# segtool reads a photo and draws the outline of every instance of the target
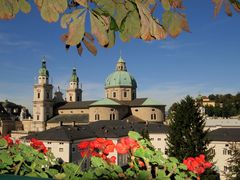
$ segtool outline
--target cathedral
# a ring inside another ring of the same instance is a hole
[[[105,79],[105,97],[98,100],[86,101],[82,101],[82,90],[80,86],[79,78],[77,74],[77,70],[73,68],[68,87],[65,98],[63,97],[63,93],[59,89],[53,94],[53,86],[49,81],[50,76],[45,59],[42,60],[41,68],[39,70],[37,82],[34,86],[33,105],[33,118],[31,119],[22,120],[23,128],[22,130],[27,133],[30,132],[40,132],[52,128],[65,125],[73,125],[73,126],[93,123],[99,121],[106,120],[110,121],[123,120],[142,123],[162,123],[165,118],[165,106],[154,100],[149,98],[137,98],[137,82],[135,79],[127,70],[126,62],[120,57],[117,62],[115,70]],[[17,137],[19,135],[17,131],[13,132]]]

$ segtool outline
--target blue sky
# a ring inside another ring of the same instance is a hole
[[[109,49],[102,48],[98,46],[98,53],[95,57],[85,50],[80,58],[74,48],[66,52],[63,44],[60,40],[60,36],[67,31],[63,29],[62,30],[59,23],[48,23],[42,20],[35,6],[29,15],[19,13],[14,20],[8,21],[0,21],[0,101],[7,99],[16,103],[26,105],[31,111],[34,79],[36,77],[40,66],[42,57],[46,55],[48,68],[55,88],[59,85],[63,92],[66,90],[73,66],[77,68],[78,74],[83,86],[83,99],[98,99],[104,97],[104,80],[115,68],[116,61],[119,57],[120,49],[122,52],[122,56],[127,63],[128,70],[136,79],[138,83],[138,97],[150,97],[155,99],[164,104],[170,105],[187,95],[197,96],[199,93],[206,95],[213,93],[237,93],[240,89],[240,85],[239,81],[240,73],[239,69],[240,65],[239,51],[240,49],[240,27],[239,14],[234,13],[233,17],[227,17],[223,11],[215,19],[213,16],[213,6],[210,1],[185,1],[186,11],[189,22],[191,33],[182,33],[178,38],[174,39],[168,38],[163,41],[144,42],[140,40],[133,40],[127,43],[124,43],[117,39],[116,44],[113,48]]]

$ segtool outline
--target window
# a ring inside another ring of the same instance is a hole
[[[39,115],[37,115],[37,120],[39,120]]]
[[[113,97],[116,97],[116,92],[113,92]]]
[[[161,151],[161,148],[158,148],[158,151]]]
[[[127,97],[127,92],[124,92],[124,97]]]
[[[227,153],[227,149],[223,149],[223,155],[226,155]]]
[[[59,152],[63,152],[63,148],[59,148]]]
[[[38,100],[40,97],[40,93],[37,94]]]
[[[47,148],[49,152],[50,151],[53,149],[50,147]]]
[[[157,138],[158,141],[161,141],[161,138]]]
[[[77,97],[77,101],[80,101],[80,99],[78,95]]]
[[[53,142],[47,142],[47,144],[51,144]]]
[[[151,120],[156,120],[156,114],[154,113],[155,114],[151,114]]]
[[[152,109],[152,111],[155,111],[155,109]]]
[[[72,96],[70,96],[70,101],[72,101]]]
[[[115,114],[110,114],[110,120],[115,120]]]
[[[51,98],[50,97],[48,91],[47,94],[47,99]]]
[[[95,120],[99,120],[100,119],[100,115],[99,114],[95,114]]]
[[[232,151],[230,150],[228,150],[228,155],[232,155]]]
[[[153,141],[154,139],[155,138],[150,138],[150,141]]]
[[[135,109],[135,112],[138,112],[138,109]]]
[[[61,142],[58,144],[62,145],[65,143]]]
[[[75,152],[76,150],[74,146],[72,149],[72,152]]]

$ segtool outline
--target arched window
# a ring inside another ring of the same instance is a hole
[[[116,117],[115,114],[110,114],[110,120],[115,120]]]
[[[156,120],[156,114],[154,113],[155,114],[151,114],[151,120]]]
[[[78,95],[77,97],[77,101],[80,101],[80,99]]]
[[[40,93],[37,94],[38,100],[40,97]]]
[[[124,95],[124,97],[127,97],[127,92],[125,90]]]
[[[113,97],[116,97],[116,92],[113,92]]]
[[[47,99],[49,99],[50,98],[49,93],[48,91],[47,93]]]
[[[72,96],[70,96],[70,101],[72,101]]]
[[[99,114],[95,114],[95,120],[99,120],[100,119],[100,115]]]

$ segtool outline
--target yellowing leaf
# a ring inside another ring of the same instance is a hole
[[[80,5],[84,7],[87,7],[87,0],[73,0],[76,2]]]
[[[169,0],[161,0],[162,5],[165,10],[169,11],[171,6],[170,5]]]
[[[113,47],[115,43],[115,31],[111,30],[108,31],[108,36],[109,42],[107,46],[105,47],[109,48]]]
[[[77,46],[77,51],[80,56],[82,55],[83,49],[81,43],[77,44],[76,48]]]
[[[66,44],[68,44],[72,46],[77,45],[82,39],[84,35],[85,30],[85,26],[86,12],[84,12],[81,16],[73,21],[69,26],[69,30],[68,37],[66,41]]]
[[[34,0],[35,3],[40,10],[42,8],[43,2],[45,0]]]
[[[59,17],[59,13],[57,12],[55,8],[53,8],[52,3],[51,1],[44,0],[42,6],[41,10],[40,8],[42,18],[46,21],[49,22],[55,22],[57,21]]]
[[[109,42],[107,34],[107,28],[105,24],[103,22],[100,16],[95,13],[96,14],[92,14],[95,12],[90,12],[91,33],[95,36],[96,36],[96,37],[98,41],[101,46],[106,46]]]
[[[224,0],[225,7],[225,11],[228,16],[232,16],[232,13],[230,7],[230,3],[226,0]]]
[[[97,52],[97,50],[93,43],[90,42],[84,39],[83,38],[83,42],[86,47],[89,51],[90,52],[95,56],[96,56]]]
[[[182,29],[182,21],[181,17],[178,13],[174,12],[166,11],[168,12],[164,12],[163,17],[163,25],[164,27],[167,31],[171,37],[175,38],[181,33]]]
[[[215,5],[214,12],[214,16],[217,16],[221,8],[223,1],[224,0],[212,0],[212,1]]]
[[[61,19],[60,23],[62,28],[67,28],[71,21],[76,19],[81,14],[86,10],[84,9],[77,9],[75,10],[69,14],[64,14],[61,18]]]
[[[0,19],[10,19],[14,18],[17,13],[18,13],[19,9],[18,4],[16,0],[10,0],[8,1],[4,0],[0,0],[0,5],[1,9],[0,14]]]
[[[90,34],[91,33],[85,32],[84,36],[92,42],[94,41],[94,37]]]
[[[29,3],[25,0],[19,0],[18,3],[20,10],[25,13],[29,13],[31,11],[31,7]]]
[[[116,9],[116,16],[115,17],[116,23],[118,26],[119,28],[121,25],[122,21],[126,16],[128,12],[128,11],[124,5],[122,4],[117,4]]]

